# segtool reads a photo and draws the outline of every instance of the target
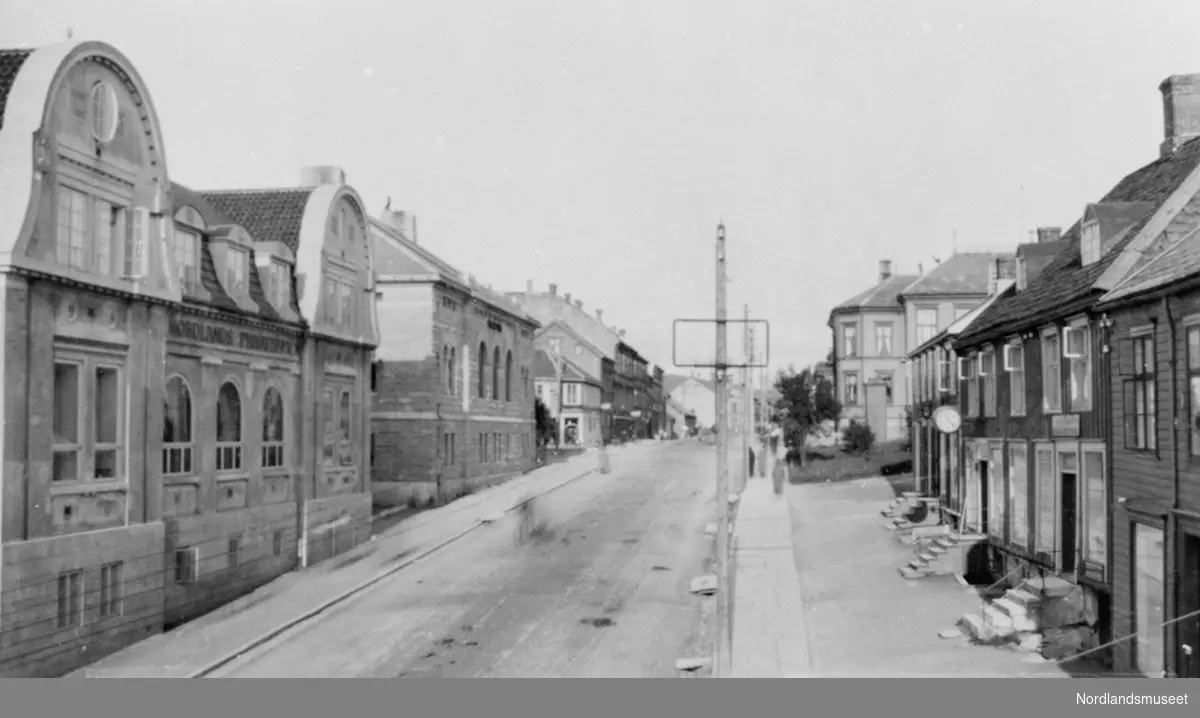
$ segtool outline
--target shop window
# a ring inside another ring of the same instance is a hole
[[[1034,535],[1034,551],[1043,562],[1055,564],[1057,517],[1058,506],[1054,451],[1049,445],[1035,447],[1035,519],[1037,523]]]
[[[192,441],[192,402],[189,388],[182,377],[174,376],[167,381],[165,395],[162,470],[164,475],[184,475],[192,473],[193,446]]]
[[[333,391],[328,389],[323,392],[322,401],[323,433],[323,458],[325,464],[333,465],[335,458],[335,421],[333,399]]]
[[[216,470],[221,472],[241,470],[242,466],[242,417],[240,396],[237,387],[231,382],[225,382],[218,392],[217,415]]]
[[[338,449],[339,463],[344,466],[352,465],[353,461],[351,446],[351,428],[352,424],[351,403],[350,391],[341,391],[340,410],[339,444]]]
[[[1009,497],[1011,520],[1011,543],[1022,549],[1026,549],[1028,545],[1028,484],[1027,451],[1026,446],[1022,444],[1009,444]]]
[[[262,464],[264,468],[280,467],[284,466],[284,422],[283,401],[279,390],[274,387],[268,387],[264,395],[263,404],[263,427]]]
[[[121,371],[118,366],[99,358],[80,355],[76,357],[65,356],[55,361],[53,395],[53,454],[52,477],[54,481],[113,480],[122,479]],[[90,432],[82,430],[90,422]]]
[[[1161,677],[1164,671],[1165,641],[1164,613],[1165,595],[1165,532],[1161,529],[1136,522],[1134,533],[1135,554],[1133,578],[1134,609],[1136,633],[1136,652],[1135,657],[1137,670],[1146,676]]]
[[[1081,544],[1082,558],[1100,577],[1104,577],[1104,571],[1107,564],[1107,526],[1108,514],[1107,489],[1104,448],[1100,446],[1084,446],[1082,450],[1082,490],[1083,504],[1081,534],[1082,540]]]
[[[512,371],[513,359],[511,350],[506,353],[505,368],[505,401],[512,402]]]

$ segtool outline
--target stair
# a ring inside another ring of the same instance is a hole
[[[1025,606],[1012,599],[1008,598],[1007,595],[997,599],[991,604],[995,609],[1007,617],[1016,631],[1025,632],[1035,632],[1039,630],[1039,623],[1028,611]]]

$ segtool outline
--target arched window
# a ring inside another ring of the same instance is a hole
[[[338,454],[340,464],[344,466],[353,464],[353,459],[351,448],[351,397],[349,391],[342,391],[340,402],[340,424]]]
[[[493,356],[492,373],[492,383],[491,398],[495,400],[499,399],[499,373],[501,360],[499,347],[495,347]]]
[[[242,466],[242,417],[240,397],[237,387],[231,382],[226,382],[221,386],[218,395],[216,420],[217,424],[216,471],[229,471],[240,470]]]
[[[274,387],[269,387],[265,393],[263,401],[263,431],[262,464],[263,468],[276,467],[284,466],[284,433],[283,402],[280,392]]]
[[[505,364],[505,401],[512,401],[512,353],[511,350],[507,352]]]
[[[448,383],[448,390],[451,396],[456,395],[456,349],[452,346],[449,351],[449,357],[448,364],[449,368]]]
[[[487,356],[486,344],[481,342],[479,346],[478,359],[478,398],[486,398],[486,376],[485,371]]]
[[[183,475],[192,473],[192,457],[193,453],[192,434],[192,404],[189,388],[181,377],[175,376],[166,381],[163,434],[163,464],[162,471],[164,475]]]

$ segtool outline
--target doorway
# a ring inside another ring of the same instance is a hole
[[[1060,510],[1061,525],[1059,543],[1061,554],[1061,572],[1065,574],[1073,574],[1076,570],[1077,477],[1078,479],[1077,455],[1073,452],[1060,452],[1059,458],[1060,476]]]
[[[984,535],[988,535],[989,531],[990,497],[989,481],[990,477],[989,472],[990,463],[988,459],[977,459],[977,470],[979,478],[979,488],[978,492],[980,505],[979,532]]]
[[[1178,616],[1185,616],[1200,610],[1200,536],[1181,533],[1180,554],[1181,567],[1178,586]],[[1180,621],[1177,630],[1177,656],[1176,675],[1182,678],[1200,678],[1200,614]]]

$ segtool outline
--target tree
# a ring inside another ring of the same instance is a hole
[[[558,432],[557,423],[554,418],[549,413],[546,407],[540,398],[535,398],[534,414],[538,445],[543,446],[552,442],[557,444]]]
[[[832,383],[824,377],[814,377],[810,369],[806,368],[798,372],[790,368],[779,373],[774,386],[779,395],[774,404],[776,421],[780,425],[789,456],[803,459],[803,448],[807,437],[815,433],[825,421],[835,421],[840,417],[841,407],[835,397]]]

